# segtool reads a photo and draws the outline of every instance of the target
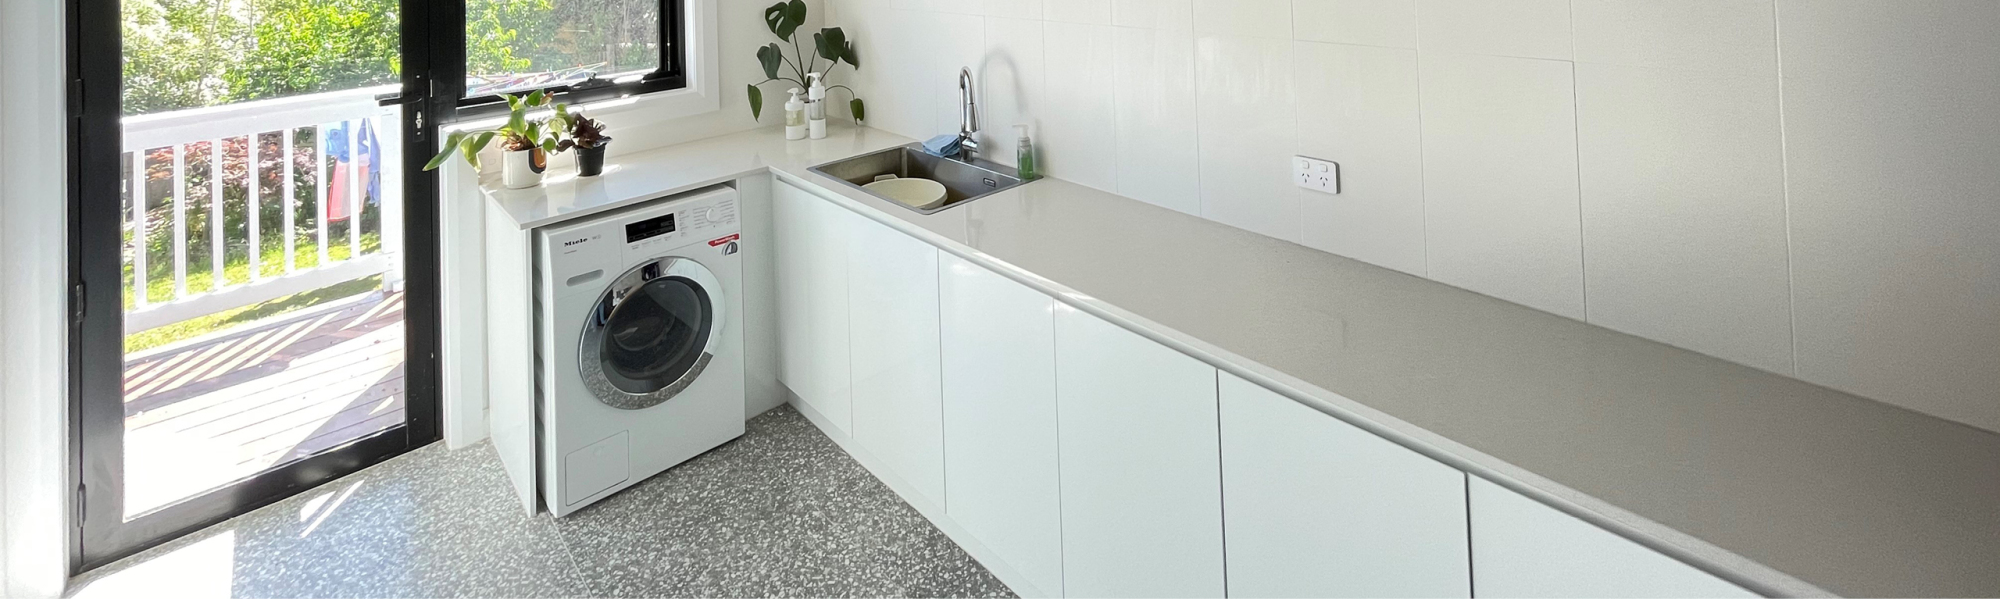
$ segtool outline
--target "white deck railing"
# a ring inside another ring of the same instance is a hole
[[[379,274],[390,289],[400,288],[402,267],[402,175],[399,108],[378,106],[374,96],[397,88],[384,86],[131,117],[123,119],[123,146],[132,169],[128,203],[132,249],[126,257],[132,268],[132,304],[124,321],[129,333]],[[295,132],[303,127],[315,129],[312,155],[317,261],[301,269],[297,259],[295,155],[281,161],[281,223],[260,223],[261,204],[272,199],[260,197],[260,136],[279,132],[283,151],[296,153]],[[148,236],[163,233],[149,230],[146,207],[147,153],[163,148],[172,150],[172,228],[171,232],[172,288],[167,297],[149,297]],[[370,168],[380,169],[380,250],[363,255],[361,223],[368,186],[352,165],[358,163],[360,122],[369,121],[383,160]],[[328,131],[345,131],[350,168],[346,169],[347,240],[329,240],[327,141]],[[248,281],[229,282],[226,272],[231,231],[224,219],[225,188],[239,185],[246,190],[247,246]],[[203,293],[189,293],[187,212],[208,209],[211,287]],[[209,189],[208,206],[189,206],[187,153],[194,144],[208,142]],[[247,175],[236,181],[224,180],[224,141],[245,138]],[[265,277],[262,238],[274,224],[283,240],[283,271]],[[328,250],[336,242],[349,246],[348,258],[334,263]]]

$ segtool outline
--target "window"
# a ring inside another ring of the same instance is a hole
[[[684,50],[681,44],[683,0],[465,0],[465,85],[460,103],[465,108],[497,103],[497,94],[543,89],[562,93],[565,101],[575,102],[685,87]]]

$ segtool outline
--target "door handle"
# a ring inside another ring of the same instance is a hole
[[[384,107],[406,105],[420,103],[426,98],[421,95],[404,96],[398,93],[391,93],[374,96],[379,105]]]

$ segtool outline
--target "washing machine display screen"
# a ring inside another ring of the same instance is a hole
[[[669,276],[648,281],[617,304],[605,321],[600,352],[605,376],[612,385],[628,393],[639,394],[653,393],[674,383],[696,365],[707,343],[713,323],[713,313],[708,294],[698,283],[684,278]]]
[[[670,214],[660,217],[626,224],[627,242],[632,243],[658,236],[676,232],[676,226],[675,215]]]

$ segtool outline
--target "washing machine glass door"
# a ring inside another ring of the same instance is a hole
[[[586,386],[603,403],[621,409],[642,409],[668,401],[692,384],[712,359],[723,318],[722,289],[712,273],[694,260],[669,256],[644,263],[624,273],[600,296],[585,324],[579,350],[581,371]]]

